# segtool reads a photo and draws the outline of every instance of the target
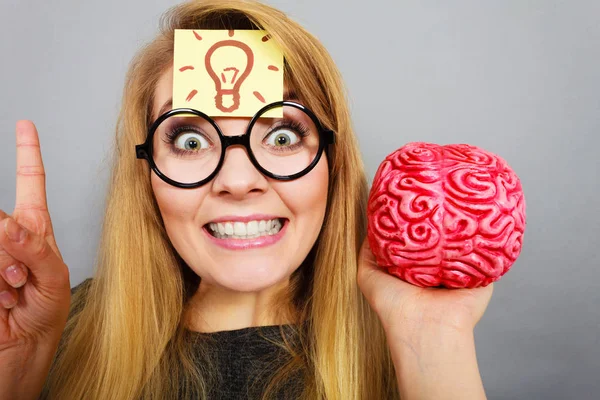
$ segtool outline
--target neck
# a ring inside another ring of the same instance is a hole
[[[296,322],[290,310],[281,307],[283,295],[289,289],[289,281],[255,292],[245,292],[233,291],[223,287],[209,284],[201,281],[197,291],[187,303],[184,318],[188,329],[198,332],[209,332],[225,331],[257,326],[290,324]]]

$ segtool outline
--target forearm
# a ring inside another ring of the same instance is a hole
[[[20,352],[18,348],[4,351],[0,353],[0,369],[3,373],[0,377],[0,400],[19,399],[37,399],[41,391],[49,370],[55,351],[54,346],[39,345],[34,348],[24,345]]]
[[[485,393],[477,363],[473,332],[460,332],[449,330],[445,328],[433,328],[422,332],[411,334],[404,332],[388,333],[388,341],[396,371],[396,375],[402,400],[439,400],[452,399],[479,400],[486,399]]]

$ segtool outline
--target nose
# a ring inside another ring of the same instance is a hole
[[[260,173],[252,163],[244,145],[236,144],[228,147],[226,151],[222,167],[213,180],[212,189],[215,194],[221,196],[229,196],[235,199],[241,200],[253,195],[257,195],[266,191],[268,187],[268,182],[265,176]]]

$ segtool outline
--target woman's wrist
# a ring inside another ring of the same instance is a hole
[[[475,348],[474,335],[472,330],[458,330],[439,325],[433,325],[418,330],[414,329],[407,329],[391,331],[385,331],[396,371],[396,376],[401,397],[410,400],[426,400],[461,399],[474,400],[487,399],[478,367]]]
[[[0,352],[0,369],[3,373],[0,377],[0,400],[9,399],[37,399],[42,389],[48,374],[51,364],[56,352],[56,340],[51,343],[25,343],[10,349],[6,349]]]

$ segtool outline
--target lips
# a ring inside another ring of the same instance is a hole
[[[241,239],[251,239],[253,236],[274,235],[285,225],[288,220],[284,218],[276,218],[268,220],[252,220],[247,223],[238,221],[236,222],[230,221],[217,223],[213,222],[204,225],[202,228],[217,238],[225,238],[221,236],[226,234],[229,236],[237,235]]]
[[[280,241],[284,236],[287,230],[289,224],[287,219],[284,219],[285,222],[277,234],[270,235],[266,235],[248,239],[224,238],[218,238],[213,235],[209,226],[208,225],[204,226],[202,230],[204,231],[210,241],[222,248],[229,250],[246,250],[271,246]]]

